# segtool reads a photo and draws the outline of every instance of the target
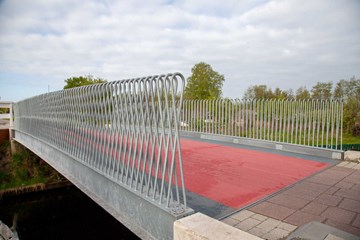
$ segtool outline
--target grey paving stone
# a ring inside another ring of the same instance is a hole
[[[349,198],[355,200],[360,201],[360,191],[353,190],[349,189],[341,189],[338,191],[333,195]]]
[[[268,218],[268,219],[258,225],[257,227],[265,230],[269,232],[270,231],[275,228],[281,224],[281,221],[275,220],[277,219]]]
[[[283,222],[281,223],[279,223],[281,224],[276,227],[290,232],[294,231],[297,227],[297,226]]]
[[[289,223],[296,226],[301,226],[308,223],[312,221],[317,221],[321,222],[325,220],[325,217],[311,214],[302,212],[301,211],[297,211],[284,220],[284,222]]]
[[[337,187],[334,186],[330,188],[326,191],[324,192],[327,194],[328,194],[332,195],[336,193],[336,192],[341,188]]]
[[[335,185],[336,187],[350,189],[353,187],[354,183],[349,182],[345,181],[341,181]]]
[[[248,218],[236,225],[234,226],[237,228],[244,231],[247,231],[256,226],[260,223],[261,223],[261,222],[255,219],[249,218]]]
[[[343,198],[344,197],[338,196],[327,194],[322,194],[313,201],[315,202],[326,205],[331,206],[337,206]]]
[[[358,184],[354,184],[354,185],[351,189],[351,190],[356,191],[360,191],[360,183]],[[359,165],[360,165],[360,164],[359,163]]]
[[[330,234],[328,234],[324,240],[344,240],[346,239]]]
[[[234,219],[230,217],[227,218],[222,220],[222,222],[223,222],[229,225],[234,226],[238,224],[239,222],[239,221]]]
[[[347,224],[341,223],[343,222],[339,222],[329,219],[327,219],[324,223],[327,225],[334,227],[341,230],[355,235],[360,236],[360,229]]]
[[[296,189],[292,188],[282,193],[284,194],[293,196],[298,198],[301,199],[312,201],[313,200],[323,192],[310,191],[305,189]]]
[[[251,218],[253,218],[262,222],[263,221],[264,221],[269,218],[265,216],[260,214],[254,214],[256,215],[252,215]]]
[[[354,173],[343,180],[350,183],[356,184],[360,182],[360,175],[355,172],[356,173]]]
[[[256,227],[253,228],[248,231],[249,233],[254,235],[260,237],[264,236],[266,233],[269,233],[264,229]]]
[[[309,213],[315,215],[319,215],[329,207],[326,205],[314,202],[311,202],[302,209],[300,210],[303,212]]]
[[[315,176],[308,179],[306,180],[310,182],[326,185],[331,186],[332,186],[339,182],[340,180],[338,179],[322,177],[320,177],[316,175]]]
[[[268,202],[263,202],[249,209],[252,211],[269,217],[274,218],[278,220],[282,220],[289,216],[290,215],[295,212],[295,210],[282,206]]]
[[[360,201],[358,201],[350,199],[345,198],[340,204],[339,207],[347,210],[355,212],[360,213]]]
[[[343,161],[338,164],[337,165],[337,166],[342,167],[348,164],[350,162],[347,161]]]
[[[309,203],[309,200],[300,199],[300,198],[292,196],[285,194],[280,194],[278,195],[273,197],[266,201],[270,202],[283,206],[296,210],[297,210],[303,207]]]
[[[330,207],[324,211],[321,215],[322,216],[326,218],[328,218],[338,222],[341,222],[346,224],[350,224],[352,220],[356,214],[353,212],[336,207]]]
[[[310,240],[321,240],[325,238],[330,233],[348,240],[358,240],[358,237],[325,224],[323,224],[319,222],[311,222],[301,227],[300,227],[289,235],[288,239],[297,239],[301,240],[305,239]]]
[[[353,222],[352,225],[353,226],[360,229],[360,214],[359,213]]]
[[[268,233],[263,236],[263,238],[270,240],[278,240],[282,238],[287,237],[290,233],[287,231],[282,229],[276,228],[274,229]]]
[[[303,189],[308,191],[322,193],[329,189],[330,187],[330,186],[318,183],[310,182],[312,181],[304,180],[306,181],[302,182],[294,187],[295,190],[298,190],[299,188],[303,188]]]
[[[235,219],[239,221],[242,221],[250,217],[256,213],[246,210],[242,210],[244,211],[241,211],[232,215],[231,218]]]

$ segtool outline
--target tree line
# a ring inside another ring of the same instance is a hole
[[[242,97],[249,100],[256,99],[342,99],[344,103],[343,125],[345,132],[352,133],[360,136],[360,80],[353,77],[349,80],[340,80],[334,84],[333,82],[318,82],[308,90],[306,86],[302,86],[295,91],[291,89],[284,90],[277,87],[273,90],[270,86],[264,85],[255,85],[248,88]],[[222,88],[225,81],[225,76],[215,71],[208,63],[201,62],[194,65],[191,71],[191,75],[187,79],[187,84],[184,93],[184,99],[190,99],[194,100],[199,99],[218,99],[222,98]],[[64,89],[97,83],[108,82],[104,79],[98,78],[97,79],[90,75],[86,76],[74,77],[66,79]]]

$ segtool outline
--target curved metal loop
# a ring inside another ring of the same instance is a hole
[[[128,79],[79,87],[40,95],[15,103],[15,129],[27,133],[68,154],[82,163],[102,173],[116,182],[164,207],[171,209],[186,205],[185,185],[180,144],[179,132],[184,88],[186,84],[185,78],[179,73],[175,73]]]

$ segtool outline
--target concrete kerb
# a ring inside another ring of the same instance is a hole
[[[344,153],[344,160],[347,161],[356,162],[360,162],[360,151],[355,151],[349,150]]]
[[[187,217],[185,217],[174,222],[174,240],[216,240],[220,239],[227,240],[261,240],[263,239],[226,224],[200,213],[196,213]]]
[[[250,139],[248,138],[219,135],[203,133],[194,132],[180,131],[180,136],[196,137],[201,139],[218,141],[223,142],[258,147],[277,150],[287,152],[297,153],[319,157],[323,157],[338,160],[344,159],[344,151],[340,150],[328,149],[299,145],[280,142],[276,142],[264,140]]]

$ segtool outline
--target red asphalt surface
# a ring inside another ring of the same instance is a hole
[[[182,157],[183,159],[186,189],[190,191],[229,207],[236,208],[240,208],[256,201],[323,169],[330,165],[329,164],[286,156],[226,146],[195,141],[185,139],[181,139]]]

